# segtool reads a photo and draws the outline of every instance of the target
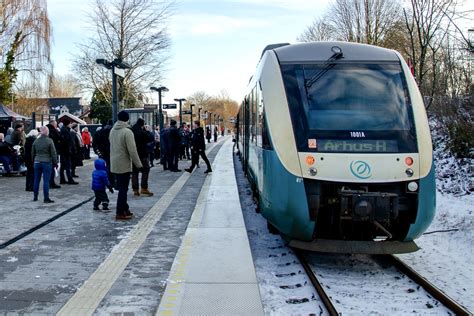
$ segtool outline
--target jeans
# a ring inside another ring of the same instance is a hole
[[[48,199],[49,197],[49,181],[52,169],[52,163],[50,162],[35,162],[34,165],[34,197],[37,198],[38,196],[39,189],[39,185],[41,180],[41,176],[43,176],[43,189],[44,199]]]
[[[115,174],[116,183],[118,190],[117,202],[116,211],[116,215],[126,215],[129,211],[129,206],[127,202],[127,196],[128,188],[130,180],[130,172],[126,173],[118,174]]]
[[[11,161],[9,156],[0,156],[0,164],[1,162],[6,173],[10,173],[11,172],[10,165]]]

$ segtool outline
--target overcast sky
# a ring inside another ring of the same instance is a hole
[[[246,85],[256,66],[262,50],[267,44],[285,42],[295,43],[296,39],[313,20],[325,10],[328,0],[223,0],[219,1],[199,0],[181,0],[176,2],[173,17],[169,20],[168,28],[171,38],[171,55],[162,85],[167,86],[170,90],[165,96],[164,102],[172,103],[174,98],[186,97],[197,91],[204,91],[211,95],[216,95],[222,90],[226,90],[234,100],[241,102]],[[90,8],[91,0],[47,0],[49,13],[53,28],[53,39],[52,56],[55,72],[63,75],[72,71],[69,66],[77,43],[83,42],[87,35],[88,29],[85,17]]]

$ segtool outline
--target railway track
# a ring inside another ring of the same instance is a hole
[[[398,270],[402,272],[419,285],[427,292],[441,303],[452,311],[457,315],[472,315],[472,313],[463,306],[450,297],[425,278],[420,274],[394,255],[386,255],[381,257],[382,259],[388,261],[391,265],[395,266]]]
[[[339,315],[334,305],[322,286],[313,270],[310,266],[306,258],[301,250],[293,249],[293,251],[299,260],[310,280],[320,298],[324,305],[329,315],[334,316]]]
[[[451,311],[456,315],[473,315],[470,311],[450,297],[405,263],[393,255],[380,255],[374,256],[375,260],[394,268],[426,291],[427,294],[431,296],[445,307]],[[330,316],[343,314],[337,310],[333,300],[325,290],[318,279],[315,270],[315,265],[305,254],[305,252],[294,248],[293,251],[299,260],[325,307]]]

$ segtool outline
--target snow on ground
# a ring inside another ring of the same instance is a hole
[[[454,299],[473,312],[474,308],[474,227],[474,195],[456,196],[437,192],[437,212],[434,220],[428,231],[416,241],[421,250],[411,254],[399,255],[403,260],[408,263],[416,270]],[[441,232],[444,230],[452,230],[454,231]]]
[[[236,174],[241,204],[253,257],[263,305],[266,315],[327,315],[326,311],[297,258],[285,244],[279,235],[273,235],[268,232],[266,221],[261,215],[255,212],[256,206],[252,198],[252,194],[247,180],[242,173],[240,162],[236,158]]]
[[[474,265],[473,254],[474,234],[474,195],[458,196],[437,192],[437,212],[434,220],[427,233],[416,240],[421,250],[411,254],[400,255],[401,258],[454,299],[474,312]],[[279,236],[269,234],[263,217],[255,211],[255,206],[248,183],[237,164],[236,170],[243,212],[247,228],[261,293],[266,314],[275,315],[302,314],[322,314],[326,313],[297,259]],[[446,310],[437,307],[435,303],[409,284],[402,281],[403,291],[398,293],[398,305],[390,302],[390,311],[383,308],[383,293],[378,298],[378,306],[358,301],[342,287],[339,292],[336,285],[330,292],[344,300],[345,305],[340,307],[350,315],[366,306],[365,312],[375,314],[387,313],[401,315],[413,310],[421,314],[446,314]],[[377,279],[387,285],[384,293],[391,293],[393,287],[390,277],[394,283],[398,282],[385,271],[377,272],[369,271],[376,265],[367,262],[367,258],[363,256],[354,256],[349,261],[346,256],[340,256],[339,269],[332,277],[339,283],[354,278],[353,266],[358,265],[371,278],[359,284],[361,290],[376,293]],[[340,272],[343,265],[347,265],[347,279]],[[319,257],[316,261],[327,266],[327,260]],[[446,232],[435,232],[435,231],[451,230]],[[399,296],[407,295],[405,300]],[[425,306],[428,308],[419,310]]]

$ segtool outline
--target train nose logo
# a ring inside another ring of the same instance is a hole
[[[350,164],[350,170],[352,174],[356,177],[360,179],[367,179],[371,177],[371,169],[368,163],[359,160],[357,161],[352,161]]]

